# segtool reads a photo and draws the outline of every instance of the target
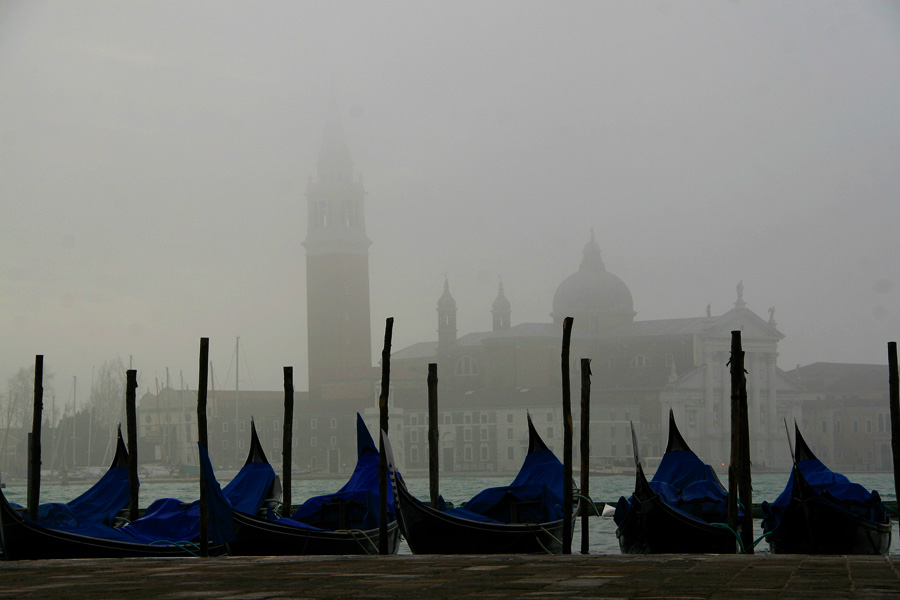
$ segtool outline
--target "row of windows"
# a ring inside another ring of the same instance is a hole
[[[272,422],[274,432],[275,431],[279,431],[281,427],[281,421],[275,418]],[[229,421],[222,421],[222,433],[228,433],[230,425]],[[310,429],[318,429],[318,419],[310,419]],[[337,429],[337,418],[330,418],[330,429]],[[239,423],[238,430],[242,432],[246,431],[246,422],[242,421]],[[293,420],[294,429],[296,429],[297,421]]]
[[[888,416],[880,414],[879,413],[877,429],[878,433],[884,433],[890,430],[890,421]],[[840,420],[836,420],[834,424],[834,432],[839,433],[843,433],[843,422]],[[865,433],[873,433],[873,421],[869,418],[865,423]],[[852,420],[852,433],[860,433],[860,424],[858,420]],[[821,425],[822,429],[822,433],[827,433],[827,421],[823,420]]]

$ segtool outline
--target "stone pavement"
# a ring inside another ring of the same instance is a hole
[[[758,554],[754,556],[624,556],[618,555],[522,556],[273,557],[269,558],[63,560],[0,563],[0,598],[90,600],[105,598],[130,599],[155,598],[173,600],[223,599],[240,600],[379,598],[430,600],[449,598],[610,599],[617,598],[742,599],[780,598],[791,599],[900,598],[900,557],[817,557]]]

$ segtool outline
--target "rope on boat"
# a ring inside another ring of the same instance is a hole
[[[744,545],[740,535],[726,523],[710,523],[710,525],[717,527],[726,529],[734,535],[738,543],[740,549],[740,553],[745,554],[747,553],[747,549]],[[765,532],[752,543],[751,549],[755,548],[765,537],[772,532]]]
[[[369,554],[374,550],[377,552],[378,547],[368,535],[365,531],[358,529],[349,529],[347,530],[335,530],[338,532],[345,532],[351,535],[363,551]],[[361,534],[366,540],[370,544],[371,548],[367,548],[362,544],[360,540],[355,534]]]
[[[561,545],[563,543],[557,538],[549,531],[542,526],[541,526],[539,530],[543,532],[557,543]],[[553,554],[541,541],[540,537],[536,536],[535,538],[539,546],[543,549],[545,553],[549,554]]]
[[[200,557],[198,544],[188,541],[179,541],[175,542],[167,540],[157,540],[149,544],[151,545],[170,545],[175,546],[193,556],[198,558]],[[189,545],[198,551],[195,552],[188,548]]]
[[[598,508],[591,498],[583,495],[579,493],[574,494],[574,498],[579,498],[587,501],[591,507],[594,512],[595,516],[602,516],[602,512]]]

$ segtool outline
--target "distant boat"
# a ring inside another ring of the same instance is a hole
[[[795,424],[794,466],[785,489],[773,503],[762,502],[763,528],[766,533],[766,538],[773,553],[808,554],[858,554],[885,555],[889,552],[892,534],[891,521],[877,491],[869,491],[841,474],[829,470],[812,452]]]
[[[401,531],[414,554],[500,554],[537,553],[560,554],[562,549],[563,511],[562,507],[564,487],[574,483],[564,481],[563,465],[542,440],[528,416],[529,446],[525,460],[517,476],[509,486],[485,489],[459,508],[449,508],[441,499],[438,506],[433,507],[420,501],[411,494],[399,473],[394,472]],[[573,523],[579,507],[573,509]]]
[[[710,466],[703,463],[691,449],[678,431],[673,413],[670,409],[668,441],[666,451],[652,480],[648,482],[639,461],[637,440],[632,426],[632,432],[636,469],[635,491],[630,498],[620,497],[613,517],[618,527],[616,533],[621,551],[626,554],[685,553],[710,553],[731,554],[737,551],[737,538],[729,528],[712,524],[727,522],[727,492]]]

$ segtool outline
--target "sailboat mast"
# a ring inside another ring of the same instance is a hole
[[[182,445],[183,449],[182,456],[182,460],[185,465],[190,464],[188,460],[188,441],[187,426],[184,396],[184,388],[183,371],[180,371],[180,379],[181,383],[180,396],[182,408]]]
[[[235,425],[234,429],[235,435],[235,442],[234,446],[235,452],[235,465],[238,465],[240,461],[240,456],[238,448],[238,443],[239,439],[238,435],[239,423],[239,339],[240,339],[238,335],[236,339],[235,358]]]
[[[77,402],[77,376],[73,376],[73,430],[72,435],[73,439],[72,450],[72,466],[74,469],[76,462],[75,463],[76,450],[76,434]]]

